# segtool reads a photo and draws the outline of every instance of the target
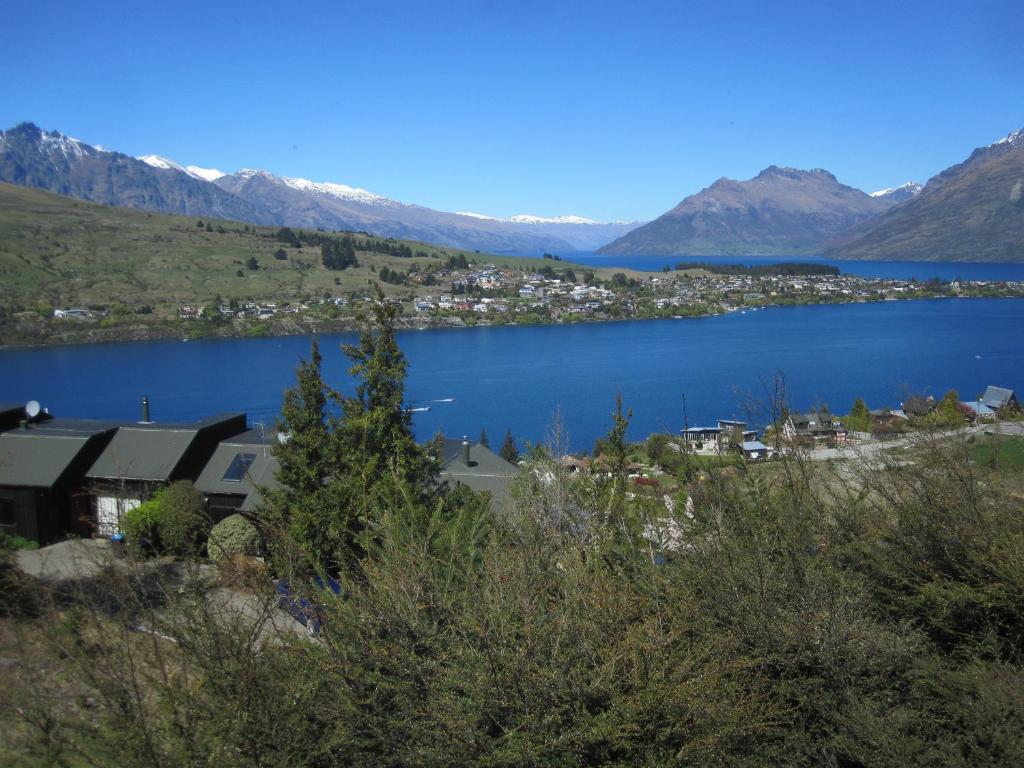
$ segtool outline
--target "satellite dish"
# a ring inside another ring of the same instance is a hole
[[[38,401],[34,400],[30,400],[25,407],[25,412],[30,419],[37,417],[41,411],[41,407]]]

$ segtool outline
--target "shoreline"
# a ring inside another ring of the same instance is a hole
[[[307,322],[287,318],[270,324],[266,332],[251,333],[252,325],[235,322],[228,326],[203,327],[201,333],[189,333],[199,321],[184,321],[184,325],[172,325],[173,321],[167,323],[101,327],[88,321],[66,320],[62,322],[83,324],[78,331],[60,335],[52,334],[46,339],[24,343],[0,343],[0,351],[100,344],[114,344],[176,340],[184,342],[214,339],[275,338],[358,332],[359,324],[352,318]],[[565,322],[561,319],[528,323],[479,321],[475,322],[443,322],[436,318],[398,317],[398,331],[451,330],[485,327],[526,327],[580,325],[659,320],[705,319],[771,308],[789,308],[960,299],[1023,299],[1021,295],[958,296],[938,295],[899,297],[881,300],[827,301],[792,303],[770,303],[755,305],[740,305],[720,312],[683,315],[585,318]]]

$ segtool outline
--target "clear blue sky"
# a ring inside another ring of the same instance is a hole
[[[842,181],[868,191],[930,176],[1024,123],[1024,2],[1010,2],[664,2],[366,2],[49,2],[7,3],[0,26],[0,127],[26,121],[131,154],[158,153],[186,163],[231,170],[256,166],[280,174],[345,183],[443,210],[471,210],[493,215],[574,213],[601,219],[652,218],[720,177],[749,178],[769,164],[827,168]]]

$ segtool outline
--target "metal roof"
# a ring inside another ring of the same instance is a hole
[[[168,481],[200,432],[219,427],[229,427],[232,421],[240,421],[244,425],[245,414],[220,414],[198,421],[184,424],[162,423],[134,423],[120,427],[111,442],[86,474],[86,478],[101,479],[159,481]]]
[[[0,433],[0,486],[53,487],[90,440],[90,436],[48,435],[33,429],[12,431]]]
[[[149,425],[134,425],[120,428],[111,442],[86,474],[88,478],[107,479],[127,479],[157,481],[168,480],[197,435],[198,428],[154,428]]]
[[[1014,396],[1013,390],[1005,388],[989,385],[986,389],[980,401],[990,408],[997,410],[1006,406]]]
[[[275,489],[280,487],[276,477],[279,466],[278,462],[271,454],[270,446],[260,442],[255,442],[242,438],[234,438],[221,442],[195,483],[196,488],[203,493],[247,496],[243,509],[249,509],[256,505],[261,498],[257,488],[264,487]],[[239,454],[247,454],[255,456],[243,476],[237,481],[223,479]]]
[[[745,451],[767,451],[769,447],[759,441],[756,440],[752,441],[744,441],[741,448]]]
[[[478,443],[470,443],[470,465],[465,464],[462,460],[462,441],[444,438],[444,454],[440,475],[444,479],[461,483],[475,491],[488,491],[496,498],[504,496],[507,492],[511,482],[520,472],[519,468],[508,462],[488,448]]]

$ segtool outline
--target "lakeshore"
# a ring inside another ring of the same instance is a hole
[[[405,330],[507,326],[557,325],[630,320],[699,318],[778,307],[950,298],[995,298],[1024,296],[1024,282],[1005,280],[895,279],[844,274],[717,273],[696,267],[651,274],[618,272],[597,276],[592,272],[583,273],[580,281],[570,264],[558,272],[546,265],[543,271],[529,272],[489,264],[477,269],[442,271],[443,284],[422,285],[419,294],[394,295],[388,298],[398,306],[397,326]],[[352,294],[291,302],[271,300],[204,306],[192,304],[142,314],[86,308],[59,308],[43,311],[24,311],[0,318],[0,349],[39,346],[181,339],[281,337],[353,332],[359,328],[358,317],[365,312],[366,296]]]
[[[573,447],[588,449],[606,430],[617,390],[635,413],[629,432],[635,437],[713,423],[717,418],[739,418],[755,424],[765,421],[747,412],[765,399],[764,383],[780,372],[786,377],[787,398],[794,409],[805,410],[826,403],[836,412],[847,412],[854,398],[863,397],[870,408],[896,408],[909,394],[941,395],[955,388],[964,400],[974,399],[989,383],[1020,390],[1024,377],[1024,350],[1015,337],[992,329],[1024,327],[1024,299],[978,299],[970,301],[926,300],[773,307],[682,321],[664,319],[569,323],[535,326],[485,326],[400,332],[399,342],[410,363],[407,395],[412,405],[431,408],[413,415],[417,437],[427,439],[434,433],[477,436],[483,428],[495,440],[510,426],[520,444],[545,442],[556,410]],[[5,374],[0,384],[0,400],[16,403],[35,399],[60,416],[136,419],[140,395],[150,395],[155,420],[190,420],[219,411],[243,410],[269,426],[278,414],[283,390],[293,384],[295,364],[310,353],[308,337],[286,337],[156,341],[11,349],[0,351]],[[338,345],[355,341],[354,333],[319,334],[326,380],[343,391],[351,383]]]

